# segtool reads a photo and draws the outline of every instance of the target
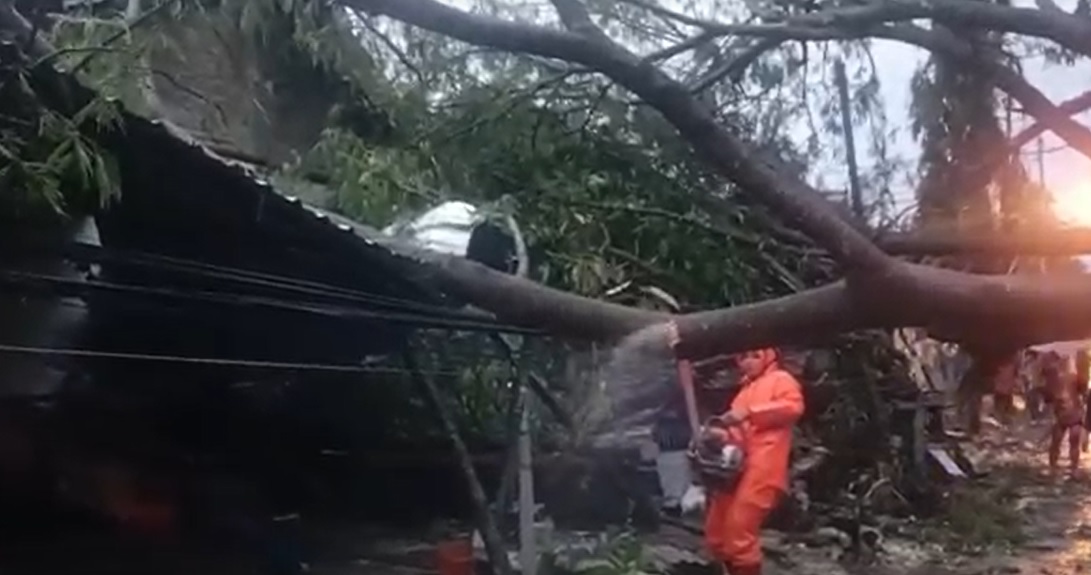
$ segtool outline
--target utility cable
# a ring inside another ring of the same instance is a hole
[[[407,374],[405,369],[357,365],[290,362],[277,362],[273,361],[199,357],[125,352],[116,352],[71,348],[56,348],[0,344],[0,353],[42,356],[55,356],[78,357],[101,359],[113,359],[207,365],[300,371],[315,371],[356,373]],[[437,375],[458,376],[459,372],[446,372],[436,371],[431,373]]]
[[[542,335],[540,330],[492,321],[488,319],[463,319],[436,317],[424,314],[362,309],[311,303],[298,303],[267,297],[208,291],[188,291],[118,284],[96,280],[73,279],[21,271],[0,270],[0,283],[12,286],[55,286],[67,294],[81,295],[85,291],[112,292],[240,307],[264,308],[271,310],[297,312],[349,320],[371,319],[417,327],[472,331],[495,331],[533,335]]]

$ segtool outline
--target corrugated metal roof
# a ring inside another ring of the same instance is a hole
[[[167,121],[144,118],[128,110],[116,98],[107,98],[108,103],[116,107],[123,124],[123,139],[162,144],[171,152],[171,163],[180,171],[199,169],[209,172],[211,177],[223,182],[226,189],[256,191],[265,202],[274,202],[295,210],[329,226],[329,230],[353,238],[377,257],[386,260],[405,272],[423,294],[431,294],[426,299],[436,303],[448,301],[447,297],[423,280],[425,271],[420,264],[426,259],[412,256],[420,252],[420,248],[386,236],[379,231],[362,224],[302,202],[299,198],[281,193],[249,164],[223,157],[200,143],[180,128]],[[47,104],[63,112],[80,109],[99,95],[76,78],[51,66],[40,66],[33,70],[31,76],[44,81],[38,95]],[[0,59],[19,53],[19,46],[10,42],[0,42]],[[62,86],[63,94],[49,94],[50,83]],[[403,247],[398,254],[391,246]]]

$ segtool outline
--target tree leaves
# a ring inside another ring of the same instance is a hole
[[[3,95],[12,115],[0,116],[0,208],[4,213],[2,217],[15,217],[52,220],[74,211],[84,213],[95,209],[110,198],[120,193],[120,176],[115,162],[90,136],[111,126],[116,114],[115,106],[100,99],[93,101],[68,119],[40,105],[22,71],[11,71],[12,79]]]

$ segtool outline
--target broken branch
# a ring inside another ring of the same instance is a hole
[[[677,317],[684,356],[695,359],[740,349],[795,342],[827,341],[835,334],[862,328],[923,327],[946,339],[980,341],[1000,335],[1016,345],[1079,336],[1091,325],[1091,282],[1081,277],[1046,282],[1039,277],[982,276],[897,262],[882,254],[810,187],[780,175],[773,166],[752,154],[740,141],[721,128],[680,86],[636,56],[610,43],[575,34],[538,28],[470,14],[427,0],[344,0],[372,13],[379,13],[472,43],[570,61],[598,70],[637,94],[666,117],[701,155],[725,175],[784,215],[797,220],[800,227],[852,268],[848,280],[774,300]],[[501,275],[461,259],[448,258],[438,265],[446,288],[512,322],[536,325],[555,333],[602,340],[613,340],[633,332],[622,345],[662,354],[666,344],[663,315],[590,300]],[[887,27],[882,32],[920,41],[914,29]],[[830,31],[810,29],[805,33],[830,36]]]
[[[770,205],[782,215],[796,224],[843,265],[853,268],[876,269],[886,265],[888,258],[857,229],[843,218],[821,194],[802,182],[784,176],[780,165],[772,159],[760,157],[733,134],[718,126],[710,112],[691,97],[687,89],[624,48],[597,35],[593,38],[471,14],[430,0],[340,0],[345,4],[373,14],[384,15],[467,42],[507,50],[566,60],[597,70],[631,91],[662,114],[709,164],[727,179]]]

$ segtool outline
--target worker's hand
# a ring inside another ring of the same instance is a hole
[[[748,414],[744,411],[736,410],[730,410],[717,418],[722,425],[730,427],[731,426],[736,426],[742,424],[746,419]]]

